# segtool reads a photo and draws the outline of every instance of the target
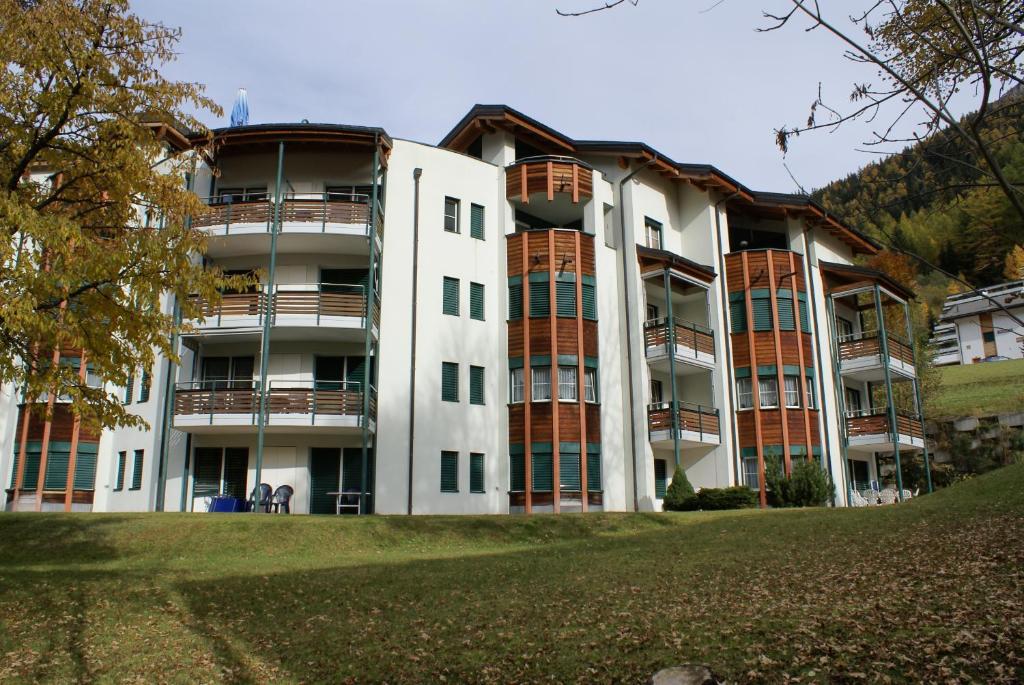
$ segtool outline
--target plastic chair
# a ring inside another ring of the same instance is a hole
[[[257,503],[257,489],[254,489],[250,495],[247,505],[247,511],[252,511],[259,507],[263,508],[264,513],[269,513],[270,509],[273,489],[268,483],[261,483],[258,488],[259,497]]]
[[[880,504],[884,505],[889,504],[894,504],[897,502],[898,498],[896,490],[887,488],[882,490],[879,493]]]
[[[271,505],[275,513],[283,512],[290,515],[290,500],[295,492],[290,485],[281,485],[274,491]]]

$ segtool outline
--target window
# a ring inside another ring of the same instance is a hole
[[[510,277],[508,289],[508,316],[510,320],[514,320],[521,319],[523,315],[523,311],[522,298],[523,294],[522,283],[517,279],[515,283]]]
[[[448,277],[443,277],[443,298],[442,313],[446,315],[459,316],[459,295],[460,283],[459,279]]]
[[[657,249],[663,249],[662,230],[662,224],[649,218],[645,217],[646,247]]]
[[[458,493],[458,452],[452,451],[441,451],[441,458],[440,489],[441,493]]]
[[[806,397],[807,407],[812,409],[816,408],[815,384],[813,376],[807,374],[806,379]]]
[[[549,285],[546,274],[543,280],[531,280],[529,283],[529,313],[530,317],[550,317]]]
[[[650,379],[650,393],[651,397],[650,400],[651,404],[660,404],[663,400],[663,385],[661,380]]]
[[[599,451],[592,451],[588,447],[587,462],[587,488],[589,492],[601,491],[601,456]]]
[[[563,447],[560,453],[559,468],[559,487],[561,491],[576,492],[582,492],[581,467],[580,454],[578,450],[578,445],[574,445],[575,450],[569,450],[567,446]]]
[[[514,404],[524,402],[524,372],[523,368],[510,369],[510,402]]]
[[[531,369],[532,373],[532,401],[549,401],[551,398],[551,371],[550,367],[535,367]]]
[[[144,457],[144,450],[139,449],[134,451],[134,460],[132,477],[131,490],[139,490],[142,484]]]
[[[225,188],[218,190],[217,199],[220,203],[259,202],[265,202],[268,198],[267,187],[232,188]]]
[[[470,453],[470,493],[485,493],[484,476],[484,454],[480,453]]]
[[[134,374],[128,376],[127,382],[124,391],[123,404],[127,405],[132,403],[132,399],[134,390]]]
[[[584,368],[584,398],[586,403],[598,403],[598,398],[597,389],[598,385],[597,368]]]
[[[659,309],[656,305],[652,304],[646,304],[646,321],[653,321],[659,318]]]
[[[252,383],[254,367],[254,357],[207,357],[203,359],[202,368],[202,378],[206,387],[224,389],[228,388],[243,389],[252,387]]]
[[[582,306],[582,313],[584,318],[590,320],[597,320],[596,287],[593,277],[587,276],[583,276],[583,282],[581,286]]]
[[[767,290],[759,290],[751,293],[751,303],[753,314],[753,331],[767,331],[772,330],[773,326],[772,310],[770,296]]]
[[[458,391],[459,383],[459,368],[457,363],[442,362],[441,393],[441,397],[442,401],[455,402],[459,402],[459,395]]]
[[[119,491],[123,490],[125,478],[125,474],[127,455],[126,451],[118,451],[117,470],[115,476],[115,482],[114,491]]]
[[[805,293],[798,293],[798,301],[800,322],[801,330],[805,333],[811,333],[809,318],[807,298]]]
[[[368,204],[370,199],[373,194],[373,185],[333,185],[324,187],[329,201],[341,201]],[[378,197],[381,189],[378,186]]]
[[[845,401],[847,414],[856,413],[860,412],[862,408],[861,398],[861,394],[859,390],[852,388],[845,388]]]
[[[473,239],[485,240],[485,232],[484,207],[476,204],[471,204],[471,227],[470,234]]]
[[[730,329],[731,333],[744,333],[747,329],[746,304],[743,293],[734,293],[737,297],[730,296],[729,313],[730,311]]]
[[[573,281],[565,280],[558,278],[555,283],[556,295],[556,308],[557,316],[562,317],[575,317],[577,312],[576,293],[576,283]]]
[[[532,489],[535,492],[551,492],[553,489],[553,460],[551,452],[536,451],[531,455]]]
[[[995,343],[995,331],[983,331],[982,336],[984,343]]]
[[[140,403],[148,402],[150,397],[151,385],[151,377],[148,369],[142,372],[140,389],[138,401]]]
[[[748,409],[753,408],[753,393],[752,380],[749,378],[738,378],[736,381],[738,409]]]
[[[655,487],[655,494],[657,499],[664,499],[667,488],[667,468],[665,460],[655,458],[654,463]]]
[[[779,404],[777,378],[773,377],[762,377],[758,379],[758,391],[760,399],[760,406],[762,409],[771,408],[777,408]]]
[[[578,401],[578,384],[577,367],[571,366],[558,366],[559,398],[560,401]]]
[[[471,404],[481,405],[485,404],[484,397],[484,367],[474,366],[470,366],[470,384],[469,399]]]
[[[793,305],[792,292],[787,289],[779,289],[777,292],[777,305],[779,325],[779,330],[790,331],[796,330],[796,319]]]
[[[470,318],[476,320],[484,320],[484,301],[485,287],[483,284],[470,282]]]
[[[460,229],[459,222],[459,214],[460,202],[457,198],[445,197],[444,206],[444,230],[447,232],[459,233]]]
[[[836,316],[836,322],[837,334],[841,340],[846,339],[853,335],[854,331],[853,323],[847,319]]]
[[[521,492],[525,491],[525,456],[522,451],[517,451],[510,450],[509,468],[510,472],[510,491],[515,492]]]
[[[800,408],[800,384],[799,377],[794,375],[786,375],[784,378],[785,403],[787,408]]]
[[[756,455],[752,456],[745,456],[742,458],[743,468],[743,476],[745,485],[752,490],[759,490],[758,460]]]

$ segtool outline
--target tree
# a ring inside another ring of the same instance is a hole
[[[1004,271],[1003,276],[1008,280],[1018,280],[1024,278],[1024,248],[1020,245],[1015,245],[1011,251],[1006,256],[1004,264]]]
[[[155,350],[167,358],[176,359],[169,337],[181,327],[160,305],[168,294],[177,298],[184,318],[198,318],[198,305],[189,295],[217,300],[218,287],[237,284],[203,268],[196,256],[204,251],[203,235],[190,227],[186,218],[202,206],[183,182],[191,164],[180,128],[203,130],[188,110],[220,112],[196,84],[167,81],[159,68],[172,59],[179,32],[130,14],[127,0],[0,0],[0,53],[6,66],[0,77],[0,220],[6,238],[0,247],[0,383],[14,383],[30,398],[49,393],[69,397],[72,411],[91,423],[102,425],[145,425],[103,390],[89,387],[70,364],[53,364],[54,351],[81,351],[95,375],[122,386],[135,369],[152,367]]]
[[[687,477],[684,468],[678,466],[675,470],[669,486],[667,489],[663,502],[665,510],[674,511],[680,511],[684,510],[688,501],[693,499],[695,495],[694,490]]]

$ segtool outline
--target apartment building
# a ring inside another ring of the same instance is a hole
[[[931,342],[936,351],[932,361],[937,366],[977,363],[985,359],[996,358],[1017,359],[1024,358],[1024,327],[1020,323],[1024,318],[1024,280],[1017,280],[982,289],[947,296],[939,321],[934,325]]]
[[[885,274],[855,265],[856,256],[876,254],[880,246],[804,197],[752,191],[712,166],[677,163],[643,143],[575,140],[506,106],[477,105],[436,146],[398,139],[377,128],[309,123],[253,125],[214,130],[190,184],[208,207],[191,222],[210,236],[206,262],[230,272],[260,274],[260,286],[226,294],[180,337],[181,362],[139,372],[137,385],[115,389],[152,429],[83,435],[59,404],[49,422],[25,413],[12,388],[0,404],[0,464],[7,510],[203,511],[217,493],[245,497],[260,483],[294,488],[293,513],[489,513],[658,510],[675,469],[682,467],[695,487],[749,486],[765,497],[765,458],[777,454],[788,471],[799,460],[812,460],[833,475],[840,507],[887,465],[925,448],[907,305],[912,294]]]

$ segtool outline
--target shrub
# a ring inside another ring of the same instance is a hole
[[[673,477],[670,484],[667,489],[663,502],[663,509],[669,511],[683,511],[687,502],[695,496],[694,490],[687,477],[684,469],[680,466],[675,469]]]
[[[817,463],[801,460],[793,465],[791,476],[784,475],[782,459],[778,455],[768,454],[765,460],[765,477],[769,504],[774,507],[791,507],[822,506],[828,502],[835,490],[830,477]]]
[[[736,486],[724,488],[703,488],[692,498],[685,502],[683,510],[689,511],[702,510],[723,510],[749,508],[757,505],[757,493],[744,486]]]

